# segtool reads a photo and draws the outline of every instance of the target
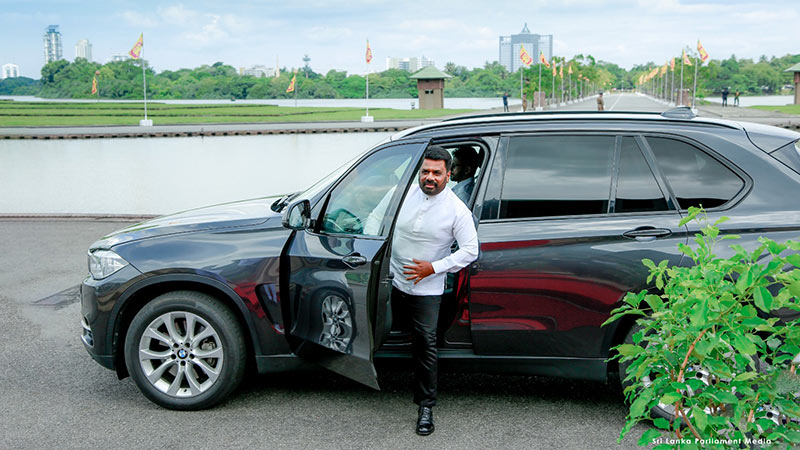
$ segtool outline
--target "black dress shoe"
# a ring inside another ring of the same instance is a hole
[[[425,436],[430,435],[434,430],[434,425],[432,407],[420,406],[419,411],[419,415],[418,420],[416,426],[416,432],[418,435]]]

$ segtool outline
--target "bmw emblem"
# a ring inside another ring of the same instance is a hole
[[[178,351],[178,357],[182,359],[185,359],[187,355],[187,354],[186,350],[182,349]]]

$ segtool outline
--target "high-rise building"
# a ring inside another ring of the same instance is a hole
[[[2,72],[0,72],[0,79],[13,78],[19,77],[19,66],[13,63],[9,63],[2,66]]]
[[[83,58],[90,62],[92,61],[92,45],[88,39],[81,39],[76,43],[75,48],[75,58]]]
[[[249,68],[241,67],[239,69],[239,74],[243,76],[266,77],[271,77],[276,76],[276,69],[271,68],[263,65],[254,65]]]
[[[423,56],[421,57],[386,57],[386,69],[398,69],[407,71],[413,73],[426,67],[434,65],[434,61]]]
[[[519,57],[520,51],[520,47],[524,46],[527,52],[533,59],[533,64],[540,64],[539,56],[542,52],[548,61],[553,57],[553,35],[546,35],[532,34],[529,30],[526,23],[520,33],[515,35],[499,37],[499,62],[510,72],[514,72],[524,65]]]
[[[58,25],[51,25],[46,28],[43,38],[44,48],[45,64],[62,59],[63,59],[63,56],[61,34]]]

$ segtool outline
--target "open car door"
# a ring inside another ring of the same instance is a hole
[[[364,157],[347,172],[309,214],[313,219],[305,227],[294,232],[288,243],[281,263],[283,284],[286,297],[282,303],[290,341],[297,355],[368,386],[379,389],[372,358],[376,339],[375,332],[384,333],[391,327],[386,323],[391,287],[388,264],[391,229],[401,201],[427,144],[426,140],[385,145]],[[286,213],[290,215],[294,209],[290,205]]]

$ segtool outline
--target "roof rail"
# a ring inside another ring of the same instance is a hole
[[[446,122],[467,119],[476,119],[498,117],[503,117],[511,119],[518,117],[529,117],[555,115],[566,115],[605,114],[630,114],[647,115],[660,114],[656,112],[638,111],[608,111],[580,110],[570,110],[568,111],[554,110],[548,111],[537,111],[517,112],[511,113],[507,112],[478,114],[472,115],[466,115],[444,119],[442,122]]]
[[[679,119],[693,119],[698,116],[696,116],[690,107],[686,106],[683,106],[670,109],[661,113],[661,116],[668,118]]]

